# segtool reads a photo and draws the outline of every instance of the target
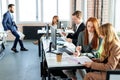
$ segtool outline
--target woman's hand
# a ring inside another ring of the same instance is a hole
[[[72,39],[68,38],[67,37],[66,41],[72,43]]]
[[[77,46],[76,48],[76,52],[72,54],[76,57],[80,56],[81,46]]]
[[[92,58],[92,61],[95,62],[100,62],[100,59],[98,58]]]
[[[77,46],[76,49],[77,52],[80,52],[82,48],[81,46]]]
[[[63,34],[61,35],[66,36],[66,33],[64,32],[61,33]]]
[[[84,66],[88,68],[90,68],[92,64],[92,62],[85,62]]]
[[[80,56],[80,52],[78,53],[79,52],[75,52],[72,54],[76,57]]]

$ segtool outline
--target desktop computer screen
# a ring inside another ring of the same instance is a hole
[[[46,30],[46,39],[48,39],[49,35],[49,24],[46,24],[46,28],[45,26]]]
[[[66,29],[69,25],[69,21],[59,21],[57,27],[59,29]]]
[[[56,51],[57,43],[57,36],[56,38],[57,29],[53,26],[51,26],[51,38],[52,46],[51,44],[52,48],[54,48]]]

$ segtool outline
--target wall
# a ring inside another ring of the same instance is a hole
[[[23,26],[45,26],[45,24],[43,23],[23,23],[21,24],[17,24],[18,28],[19,31],[23,32]],[[15,38],[11,33],[10,31],[7,35],[7,41],[13,41]],[[2,24],[0,24],[0,30],[3,30]],[[31,33],[32,33],[32,32],[31,31]]]
[[[86,5],[87,9],[87,13],[85,14],[87,14],[87,18],[92,17],[96,17],[100,20],[98,21],[101,21],[101,18],[102,18],[102,24],[110,21],[109,18],[109,14],[110,16],[109,11],[109,7],[110,5],[109,4],[110,0],[103,0],[103,16],[101,17],[101,6],[101,2],[102,0],[87,0],[87,7]],[[82,12],[83,6],[82,5],[84,4],[84,0],[77,0],[77,4],[76,2],[77,6],[76,4],[77,10],[81,10]],[[96,1],[96,5],[93,4],[95,4],[94,1]],[[94,8],[95,10],[95,15],[94,12]],[[97,3],[97,1],[98,1],[98,2]]]

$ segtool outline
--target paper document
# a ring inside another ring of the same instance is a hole
[[[81,63],[79,64],[84,64],[86,62],[92,62],[92,60],[86,56],[82,56],[75,58]]]
[[[20,40],[23,40],[25,36],[22,32],[18,31],[17,31],[20,37]]]
[[[92,62],[92,60],[86,56],[82,56],[78,57],[68,56],[70,57],[66,57],[69,63],[70,62],[80,64],[84,64],[86,62]]]

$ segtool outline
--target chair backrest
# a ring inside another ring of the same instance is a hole
[[[112,71],[107,71],[106,80],[120,80],[120,70],[110,70]]]

